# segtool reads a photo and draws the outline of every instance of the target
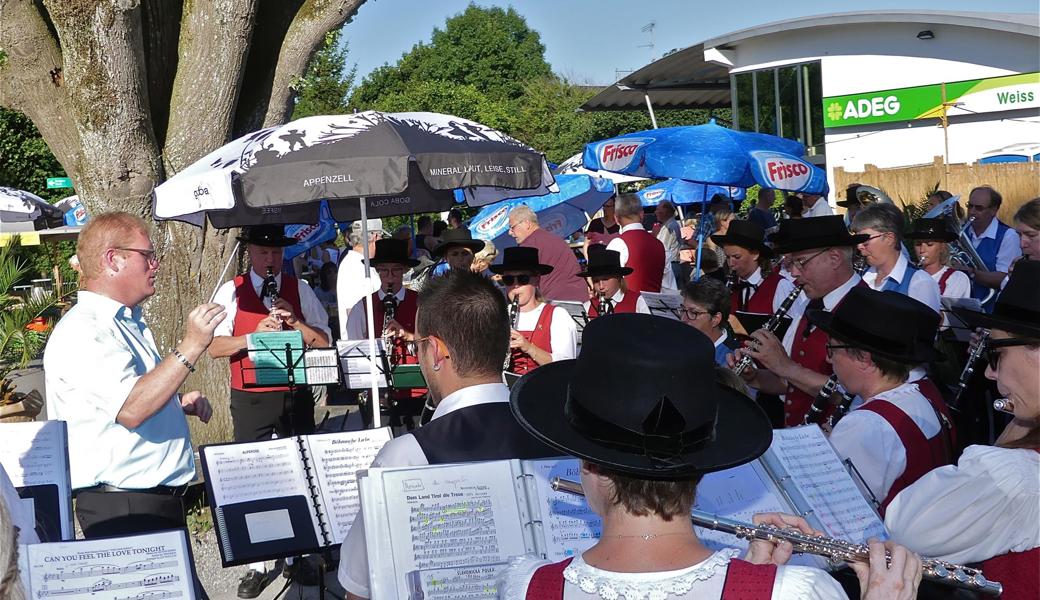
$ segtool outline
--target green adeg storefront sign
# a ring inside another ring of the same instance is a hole
[[[823,98],[824,125],[828,128],[832,128],[940,117],[943,100],[942,84],[929,85]],[[1040,107],[1040,72],[946,83],[946,103],[956,102],[961,105],[949,109],[949,115],[977,113]]]

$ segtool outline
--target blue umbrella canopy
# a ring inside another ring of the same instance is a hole
[[[527,205],[537,214],[540,227],[562,238],[566,238],[587,224],[590,216],[601,208],[615,193],[614,184],[608,180],[587,175],[557,175],[556,180],[560,191],[542,196],[511,199],[485,206],[470,222],[469,228],[475,238],[491,241],[499,249],[515,246],[515,241],[508,233],[508,213],[518,205]]]
[[[284,248],[283,259],[292,259],[325,242],[336,239],[338,232],[338,225],[331,215],[327,205],[323,204],[320,209],[319,219],[317,223],[304,225],[299,224],[286,226],[285,231],[286,236],[297,240],[296,244]]]
[[[806,149],[798,142],[766,134],[736,131],[718,125],[713,122],[703,125],[665,128],[631,133],[586,145],[583,158],[585,168],[652,178],[677,178],[693,182],[747,188],[757,184],[767,188],[824,195],[828,191],[825,172],[801,158]]]
[[[740,187],[722,186],[695,183],[679,179],[669,179],[644,188],[637,193],[643,207],[655,206],[666,200],[671,202],[675,205],[687,205],[708,202],[718,194],[734,200],[743,200],[746,196],[746,190]]]

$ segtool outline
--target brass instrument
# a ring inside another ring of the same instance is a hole
[[[959,401],[963,393],[970,381],[974,373],[976,363],[985,350],[990,334],[990,330],[983,330],[980,336],[978,343],[972,348],[958,381],[957,389],[951,403],[954,407],[959,406]]]
[[[382,301],[384,312],[381,337],[383,338],[384,346],[384,350],[390,358],[391,366],[396,366],[397,355],[392,351],[393,335],[389,330],[389,323],[395,319],[398,302],[397,298],[392,291],[388,284]]]
[[[979,255],[966,233],[967,229],[973,224],[975,216],[969,218],[963,224],[958,218],[955,211],[960,196],[954,196],[927,212],[922,218],[943,218],[947,223],[947,227],[957,232],[958,239],[948,244],[951,266],[955,263],[981,271],[986,272],[990,270]],[[985,298],[980,301],[984,305],[989,302],[996,294],[998,290],[990,289]]]
[[[517,328],[520,313],[519,306],[519,297],[517,295],[512,298],[508,309],[508,313],[510,332]],[[503,370],[512,371],[513,355],[511,347],[507,352],[503,365]]]
[[[731,534],[746,541],[762,540],[774,543],[785,541],[792,544],[794,552],[818,555],[826,558],[834,567],[846,562],[869,563],[869,550],[868,546],[820,535],[810,535],[793,528],[781,528],[771,525],[754,525],[713,515],[702,511],[693,510],[691,517],[692,523],[696,526]],[[987,580],[979,570],[939,560],[921,557],[924,579],[998,597],[1002,592],[1002,585],[998,582]],[[585,496],[580,483],[554,477],[550,483],[553,490]]]
[[[783,301],[778,309],[762,327],[764,330],[775,333],[779,327],[783,318],[789,311],[794,302],[803,289],[804,285],[797,285]],[[741,375],[746,369],[752,365],[754,359],[749,355],[745,354],[738,363],[734,366],[733,371],[736,375]]]

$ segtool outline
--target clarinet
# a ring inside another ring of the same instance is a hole
[[[383,300],[382,300],[384,312],[382,327],[382,336],[384,343],[384,348],[390,358],[391,366],[396,366],[397,355],[392,351],[393,336],[388,329],[390,322],[394,320],[396,316],[396,310],[398,306],[398,301],[388,284]]]
[[[750,541],[762,540],[774,543],[786,541],[792,544],[795,552],[824,556],[834,567],[846,562],[870,563],[868,546],[820,535],[810,535],[793,528],[781,528],[771,525],[755,525],[725,518],[694,509],[691,516],[692,523],[697,526],[731,534]],[[1002,594],[1002,585],[998,582],[987,580],[979,570],[939,560],[921,557],[924,579],[989,595],[996,596]],[[552,490],[585,496],[580,483],[555,477],[551,482]]]
[[[789,311],[794,302],[803,289],[804,285],[797,285],[783,301],[781,305],[761,329],[775,333],[782,321],[782,319]],[[749,355],[744,355],[738,363],[734,366],[733,371],[736,375],[741,375],[746,369],[752,365],[754,359]]]
[[[1012,404],[1009,399],[1005,398],[998,398],[993,401],[992,406],[996,411],[1005,413],[1013,415],[1013,408]]]
[[[613,314],[614,310],[613,304],[607,304],[607,299],[605,294],[599,293],[597,296],[598,309],[599,316],[603,316]]]
[[[848,412],[856,396],[850,394],[839,388],[837,375],[832,374],[825,383],[816,396],[809,410],[804,419],[803,424],[814,424],[823,425],[825,421],[824,414],[828,407],[832,405],[831,398],[836,392],[841,396],[841,400],[827,422],[831,428]]]
[[[831,416],[829,422],[829,427],[833,430],[834,426],[845,416],[849,413],[851,406],[855,399],[855,395],[843,391],[839,389],[842,398],[835,411]]]
[[[959,406],[959,401],[974,373],[976,363],[984,351],[991,332],[987,329],[982,331],[979,341],[972,349],[968,357],[959,379],[957,390],[951,403],[954,407]]]
[[[270,300],[271,304],[270,313],[273,314],[274,310],[274,303],[278,298],[278,293],[277,284],[271,267],[267,267],[265,277],[261,287],[261,300]]]
[[[520,313],[519,308],[519,297],[514,295],[508,308],[508,314],[510,327],[510,331],[514,330],[517,327]],[[503,365],[503,370],[512,371],[513,363],[513,354],[512,349],[508,349]]]

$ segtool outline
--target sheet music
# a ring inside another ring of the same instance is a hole
[[[304,347],[302,332],[294,330],[256,333],[247,334],[247,348],[249,357],[254,364],[254,375],[256,384],[284,384],[288,382],[289,367],[292,366],[294,382],[304,384],[308,381],[302,358]],[[290,348],[288,356],[285,348],[287,344]]]
[[[281,438],[268,441],[211,446],[203,448],[206,457],[210,480],[215,498],[211,500],[217,505],[221,506],[260,499],[302,495],[311,498],[296,438]]]
[[[316,474],[325,507],[325,513],[334,543],[341,544],[360,509],[360,504],[356,472],[369,468],[377,453],[392,437],[389,427],[373,430],[312,435],[305,438],[311,462]]]
[[[594,513],[582,497],[565,492],[552,490],[550,483],[554,476],[577,482],[580,478],[580,462],[576,459],[568,459],[527,461],[523,463],[525,471],[533,475],[537,491],[538,512],[541,516],[547,559],[554,562],[582,553],[597,542],[602,530],[602,522],[599,516]]]
[[[499,463],[440,466],[403,470],[369,471],[369,478],[376,472],[381,478],[389,520],[390,544],[393,550],[394,572],[399,574],[436,569],[468,570],[474,565],[506,563],[509,558],[526,553],[524,522],[517,499],[513,471]],[[493,591],[495,580],[490,573],[473,573],[469,583],[484,585]],[[408,597],[408,577],[403,575],[395,584],[398,598]],[[495,598],[496,594],[490,592],[477,597]]]
[[[499,597],[495,583],[507,567],[506,563],[444,569],[432,569],[408,573],[408,600],[473,600]]]
[[[678,311],[682,304],[682,298],[680,294],[676,293],[657,293],[645,291],[640,293],[653,315],[679,320]]]
[[[336,348],[313,348],[307,350],[304,355],[304,362],[306,370],[306,380],[309,385],[316,385],[335,384],[339,382],[340,367],[338,354]]]
[[[369,340],[338,340],[337,347],[345,382],[347,389],[371,389],[371,374],[370,347]],[[380,357],[385,354],[382,339],[376,339],[376,367],[378,387],[383,388],[388,387],[387,375],[384,371],[385,367]]]
[[[71,524],[71,486],[69,478],[66,429],[62,421],[42,421],[37,422],[0,424],[0,438],[3,442],[0,446],[0,462],[14,485],[21,492],[22,488],[40,486],[45,488],[33,492],[47,495],[47,502],[34,503],[38,506],[58,506],[58,515],[36,515],[37,521],[42,518],[60,520],[61,539],[70,539],[74,537]],[[45,486],[52,486],[49,491]]]
[[[863,496],[819,427],[814,425],[774,430],[774,440],[768,453],[777,461],[790,477],[788,481],[799,490],[828,535],[857,543],[865,543],[868,538],[873,537],[884,540],[888,537],[882,522]]]
[[[52,598],[79,598],[88,597],[94,600],[122,600],[195,599],[194,586],[184,531],[176,530],[128,537],[35,544],[23,547],[18,561],[29,596],[37,599]]]

